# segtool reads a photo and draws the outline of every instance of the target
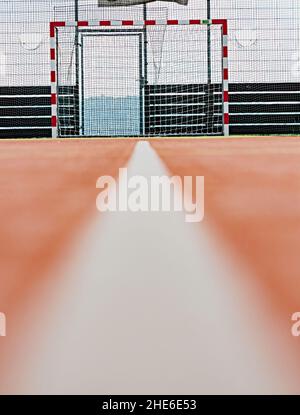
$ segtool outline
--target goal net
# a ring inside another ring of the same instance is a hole
[[[52,91],[52,122],[53,136],[102,136],[106,137],[129,136],[161,136],[228,135],[228,83],[227,24],[225,20],[202,21],[198,20],[165,20],[132,21],[124,20],[69,22],[51,23],[51,69]]]

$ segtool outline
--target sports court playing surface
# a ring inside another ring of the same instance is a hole
[[[296,137],[238,137],[226,139],[154,139],[148,143],[136,140],[46,140],[30,141],[0,140],[0,173],[1,192],[0,215],[1,270],[0,303],[9,320],[7,339],[0,342],[0,393],[92,393],[99,394],[254,393],[298,393],[300,388],[299,365],[299,340],[291,337],[291,315],[300,308],[300,139]],[[105,175],[117,176],[119,168],[127,166],[132,174],[198,176],[205,176],[205,221],[200,224],[186,224],[180,215],[115,213],[101,214],[96,211],[97,177]]]

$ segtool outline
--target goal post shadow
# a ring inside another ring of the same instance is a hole
[[[92,20],[88,21],[54,21],[50,23],[50,50],[51,72],[50,78],[51,80],[51,118],[52,138],[56,138],[61,136],[59,127],[60,123],[58,107],[59,103],[58,66],[58,30],[65,28],[85,29],[83,28],[122,29],[136,28],[143,30],[156,26],[163,26],[167,27],[174,26],[209,26],[219,26],[221,33],[221,52],[222,56],[221,60],[222,74],[222,130],[218,135],[222,134],[225,136],[229,136],[229,79],[228,56],[228,24],[226,19],[217,19],[205,20],[197,19],[181,20],[163,19],[161,20],[104,20],[96,21]],[[136,136],[145,137],[152,137],[159,134],[139,134]],[[182,132],[176,136],[180,135],[189,136]],[[209,134],[203,134],[199,133],[198,135],[211,135]],[[172,134],[166,134],[166,136],[172,136]]]

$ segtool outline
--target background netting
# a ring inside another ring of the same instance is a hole
[[[60,136],[72,136],[77,125],[82,136],[106,136],[197,135],[223,134],[222,81],[222,39],[221,26],[211,26],[211,70],[209,76],[207,60],[207,26],[173,26],[159,25],[148,27],[146,36],[144,30],[137,28],[125,29],[121,27],[112,29],[100,29],[96,27],[79,31],[80,57],[77,70],[75,52],[76,28],[59,28],[57,37],[58,53],[59,130]],[[76,93],[76,69],[80,75],[77,103],[74,97]],[[147,67],[145,63],[145,35],[147,42]]]
[[[283,2],[278,0],[263,1],[259,0],[211,0],[212,18],[228,18],[230,30],[230,82],[291,82],[291,65],[294,69],[293,79],[299,82],[299,74],[298,67],[300,44],[300,5],[298,0],[287,0]],[[49,84],[48,73],[49,28],[48,23],[52,20],[74,20],[74,0],[1,0],[0,15],[0,73],[0,86],[14,85],[18,86],[29,85],[45,85]],[[122,19],[130,18],[134,20],[143,18],[143,7],[139,6],[123,8],[99,9],[93,0],[79,0],[79,20],[102,19]],[[190,5],[186,7],[164,3],[150,3],[147,7],[149,18],[167,17],[172,18],[198,17],[205,19],[207,14],[205,0],[190,0]]]
[[[211,0],[211,17],[216,18],[226,18],[229,23],[229,58],[231,133],[300,133],[300,89],[299,85],[300,69],[300,5],[298,0],[267,0]],[[0,136],[7,136],[11,130],[34,136],[49,134],[50,125],[49,116],[51,112],[49,100],[49,21],[54,20],[74,20],[74,0],[0,0]],[[198,0],[191,0],[188,7],[156,2],[147,6],[147,18],[181,18],[192,17],[207,18],[206,1]],[[143,19],[143,7],[99,9],[93,0],[79,0],[79,20],[102,19]],[[168,75],[164,54],[166,44],[171,45],[165,38],[166,33],[162,31],[149,36],[149,83],[162,84]],[[176,65],[183,66],[179,57]],[[75,96],[80,91],[74,90]]]

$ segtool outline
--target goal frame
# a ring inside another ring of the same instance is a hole
[[[69,27],[81,29],[89,27],[94,27],[105,28],[109,27],[114,28],[118,27],[123,28],[135,27],[145,29],[149,26],[190,26],[200,25],[209,26],[213,25],[221,27],[222,45],[222,83],[223,105],[223,136],[229,136],[229,78],[228,55],[228,23],[226,19],[195,19],[181,20],[163,19],[161,20],[117,20],[63,21],[54,21],[50,22],[50,53],[51,71],[50,75],[51,85],[51,118],[52,138],[58,138],[58,82],[57,41],[57,30],[60,28]]]

